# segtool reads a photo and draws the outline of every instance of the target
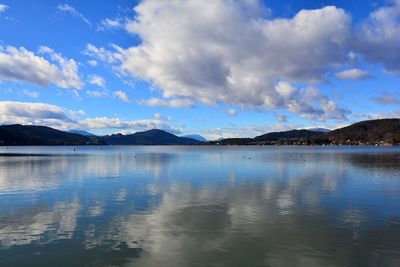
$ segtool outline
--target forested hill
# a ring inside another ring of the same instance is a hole
[[[78,134],[70,133],[54,129],[49,127],[43,126],[31,126],[15,124],[13,125],[4,125],[0,126],[0,145],[79,145],[102,144],[99,140]]]

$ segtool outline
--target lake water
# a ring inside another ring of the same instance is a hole
[[[81,266],[160,266],[165,267],[216,266],[306,266],[355,266],[359,267],[378,266],[400,267],[400,148],[336,147],[110,147],[0,147],[0,267],[36,266],[40,267]]]

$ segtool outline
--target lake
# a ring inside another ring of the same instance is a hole
[[[99,147],[0,147],[0,267],[37,266],[146,266],[181,267],[198,266],[286,266],[290,267],[341,266],[400,266],[400,148],[370,147],[209,147],[205,146],[159,147],[109,146]]]

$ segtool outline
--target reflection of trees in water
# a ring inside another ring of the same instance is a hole
[[[137,257],[141,253],[142,249],[138,248],[130,248],[124,242],[120,242],[113,250],[107,244],[101,245],[91,249],[86,249],[78,239],[65,239],[57,241],[57,246],[51,243],[38,247],[33,247],[28,245],[24,245],[17,247],[12,251],[0,251],[0,262],[1,266],[39,266],[43,267],[52,266],[68,267],[75,266],[121,266],[127,263],[133,258]]]
[[[385,173],[392,175],[400,170],[400,152],[398,153],[354,153],[347,155],[346,159],[353,165],[357,168],[367,169],[371,171],[377,171]]]

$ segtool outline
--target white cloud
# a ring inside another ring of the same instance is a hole
[[[334,120],[343,121],[347,120],[347,116],[351,112],[346,109],[338,107],[336,103],[330,100],[315,87],[297,88],[290,84],[285,82],[279,82],[276,86],[276,91],[277,91],[281,101],[280,106],[285,106],[289,112],[299,114],[300,117],[316,121]]]
[[[159,113],[155,113],[154,116],[155,119],[162,121],[172,121],[172,117],[170,116],[165,116]]]
[[[80,121],[80,127],[84,129],[128,129],[132,131],[132,132],[137,131],[149,130],[154,128],[161,129],[174,133],[179,134],[180,130],[173,128],[165,123],[164,121],[158,119],[148,120],[123,120],[119,118],[95,117],[97,118],[88,118]]]
[[[68,13],[71,15],[76,17],[80,19],[88,25],[91,26],[91,24],[89,20],[75,9],[75,8],[70,5],[66,4],[61,4],[57,6],[57,9],[60,11]]]
[[[67,110],[57,106],[43,103],[18,102],[8,101],[0,101],[0,124],[16,124],[38,125],[42,125],[64,129],[69,127],[67,126],[76,123],[69,115]]]
[[[89,65],[94,67],[98,65],[98,62],[95,60],[89,60],[87,61]]]
[[[400,110],[396,110],[394,111],[390,111],[378,112],[366,114],[355,114],[354,117],[358,118],[369,119],[367,120],[379,119],[396,118],[400,118]]]
[[[109,93],[107,91],[101,90],[88,90],[87,89],[86,94],[92,97],[104,97],[109,96]]]
[[[305,126],[300,124],[293,125],[282,123],[277,124],[263,125],[251,125],[243,127],[228,127],[209,129],[201,132],[202,136],[206,137],[209,140],[216,140],[220,138],[237,138],[250,137],[252,138],[256,136],[264,134],[270,132],[283,131],[302,128]]]
[[[179,129],[167,124],[172,121],[172,118],[168,116],[163,116],[160,114],[155,114],[153,119],[131,120],[124,120],[120,118],[97,117],[93,118],[80,118],[86,113],[81,110],[68,110],[58,106],[44,103],[17,102],[9,101],[0,101],[0,124],[12,124],[35,125],[40,125],[52,127],[63,130],[78,129],[84,129],[88,130],[95,129],[122,129],[131,131],[131,132],[147,130],[155,128],[165,130],[177,134],[182,133]]]
[[[237,111],[234,109],[229,109],[226,111],[229,116],[237,116]]]
[[[2,13],[6,11],[8,8],[9,10],[9,6],[8,6],[4,4],[0,4],[0,13]]]
[[[124,20],[123,20],[119,18],[114,19],[107,18],[105,19],[104,19],[100,22],[100,26],[98,28],[99,31],[111,29],[115,29],[124,28],[125,24]]]
[[[382,95],[375,97],[372,98],[376,103],[384,105],[397,104],[399,104],[400,103],[400,99],[397,96],[388,94],[389,93],[383,93]]]
[[[129,96],[124,92],[119,90],[120,91],[115,91],[113,95],[115,95],[113,96],[125,102],[130,102]]]
[[[283,123],[287,122],[287,116],[285,115],[279,115],[278,114],[277,119],[279,123]]]
[[[94,84],[92,85],[97,85],[97,86],[105,88],[103,87],[105,87],[105,83],[106,83],[104,79],[104,78],[100,77],[102,76],[96,75],[90,75],[89,78],[89,83]]]
[[[383,63],[388,70],[396,71],[400,69],[400,44],[400,0],[394,0],[392,6],[384,7],[378,9],[371,13],[366,21],[360,25],[360,26],[356,31],[356,35],[355,46],[357,50],[365,55],[370,61],[378,63]]]
[[[279,108],[289,108],[289,102],[284,92],[278,92],[276,81],[287,81],[293,83],[325,80],[324,72],[328,66],[334,66],[348,60],[348,41],[350,26],[350,18],[344,10],[331,6],[315,10],[302,10],[291,19],[269,19],[253,10],[262,10],[257,1],[160,1],[150,0],[141,2],[135,9],[137,16],[135,20],[128,23],[126,27],[128,31],[141,37],[143,42],[139,45],[121,52],[121,69],[135,77],[144,79],[160,88],[164,98],[182,98],[209,104],[222,103],[237,105],[242,107],[274,109]],[[166,100],[158,100],[159,104]]]
[[[63,57],[50,48],[46,47],[42,47],[38,50],[40,54],[49,56],[51,61],[39,56],[28,50],[22,47],[18,48],[10,46],[4,47],[0,47],[0,80],[15,80],[24,81],[43,86],[47,86],[50,84],[54,84],[62,88],[68,88],[70,87],[79,89],[84,85],[78,74],[78,64],[72,59],[67,59]]]
[[[39,93],[39,92],[27,90],[28,89],[24,89],[23,91],[22,89],[22,94],[29,97],[34,98],[38,98],[40,94]]]
[[[339,72],[336,73],[335,76],[340,79],[345,80],[361,80],[369,78],[372,76],[369,72],[364,70],[353,68],[354,69],[350,69]]]
[[[88,44],[87,44],[85,49],[83,52],[83,54],[108,63],[115,63],[121,60],[121,56],[122,48],[119,47],[115,45],[111,45],[111,46],[115,51],[116,52],[112,52],[102,47],[99,48],[90,43]]]
[[[139,101],[140,104],[146,105],[152,107],[159,107],[178,108],[192,108],[194,105],[193,101],[189,99],[172,99],[168,100],[156,98],[149,98],[151,99],[143,100]]]

